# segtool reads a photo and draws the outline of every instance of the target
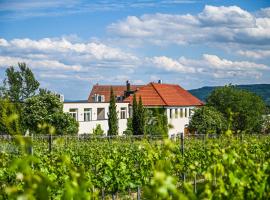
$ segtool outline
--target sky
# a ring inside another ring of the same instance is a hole
[[[270,0],[252,0],[205,0],[137,0],[102,0],[98,1],[76,0],[0,0],[0,81],[4,81],[6,68],[10,66],[17,66],[17,62],[24,62],[31,68],[42,87],[62,94],[69,100],[87,99],[93,84],[103,84],[124,85],[127,79],[133,84],[146,84],[150,82],[156,82],[161,79],[165,83],[178,84],[187,90],[207,86],[213,86],[229,84],[247,84],[270,83]]]

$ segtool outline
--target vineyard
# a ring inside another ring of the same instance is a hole
[[[136,138],[132,137],[124,138],[119,137],[113,138],[89,138],[67,137],[2,137],[0,151],[0,193],[1,199],[270,199],[270,136],[264,135],[245,135],[232,137],[226,136],[209,137],[205,136],[187,137],[183,140],[179,138],[172,140],[156,138]]]

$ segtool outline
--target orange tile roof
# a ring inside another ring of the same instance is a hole
[[[141,95],[142,101],[144,106],[199,106],[203,105],[203,102],[198,99],[178,85],[172,84],[171,84],[149,83],[149,84],[140,88],[139,89],[136,93],[137,98],[138,100]],[[132,104],[132,102],[133,96],[130,96],[124,100],[124,102],[128,102]]]
[[[102,95],[104,95],[105,99],[105,102],[109,102],[110,100],[110,91],[112,86],[115,96],[124,96],[124,91],[126,90],[126,86],[124,85],[101,85],[95,84],[97,85],[94,85],[88,98],[88,102],[94,102],[93,98],[95,94]],[[130,88],[132,90],[137,90],[137,88],[143,87],[140,85],[131,85]]]

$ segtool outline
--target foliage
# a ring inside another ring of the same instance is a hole
[[[265,117],[264,115],[263,123],[263,127],[262,131],[265,133],[269,134],[270,132],[270,115],[266,115]]]
[[[270,137],[266,136],[261,138],[255,137],[244,137],[240,140],[239,138],[225,137],[218,139],[209,139],[205,140],[189,138],[185,140],[185,152],[183,157],[180,152],[179,141],[174,142],[167,140],[146,140],[140,141],[120,140],[94,139],[62,138],[54,139],[52,152],[48,153],[48,142],[34,137],[32,142],[26,138],[17,137],[12,141],[1,140],[1,146],[12,144],[23,150],[9,153],[5,150],[0,152],[0,198],[7,199],[21,198],[36,199],[69,199],[80,198],[85,199],[102,197],[100,192],[104,189],[105,195],[125,192],[129,190],[134,191],[139,185],[142,190],[142,199],[267,199],[270,193],[269,181],[270,177],[269,169],[270,155]],[[35,150],[31,157],[24,147],[30,144]],[[198,180],[196,193],[193,184],[195,174]],[[185,172],[186,182],[181,178]]]
[[[16,106],[15,107],[15,103],[10,102],[9,99],[0,99],[0,134],[8,134],[13,135],[21,132],[20,120],[19,119],[19,113]]]
[[[135,93],[133,97],[132,112],[132,128],[129,130],[132,130],[134,135],[144,135],[145,133],[146,121],[145,123],[146,117],[146,110],[143,105],[141,95],[139,98],[139,102],[137,102],[136,95]]]
[[[76,134],[78,131],[78,124],[72,117],[67,115],[63,113],[63,105],[60,101],[58,97],[53,94],[49,92],[44,92],[26,100],[24,104],[23,115],[23,120],[24,126],[32,132],[39,133],[39,125],[45,124],[49,124],[55,128],[57,134]]]
[[[235,132],[249,132],[247,133],[257,132],[261,131],[262,126],[262,117],[266,110],[265,104],[261,98],[253,93],[243,90],[238,89],[233,86],[229,85],[224,87],[219,88],[213,91],[207,99],[207,105],[215,107],[218,111],[222,113],[228,121],[232,116],[232,125],[231,129]]]
[[[146,129],[146,134],[149,135],[158,135],[167,136],[168,134],[169,125],[165,111],[165,109],[161,108],[150,108],[146,109]]]
[[[137,129],[138,135],[143,135],[145,132],[145,120],[146,118],[145,113],[145,109],[143,105],[141,95],[139,98],[139,101],[137,109],[137,114],[138,120],[137,118],[138,124],[138,131]]]
[[[217,133],[219,134],[225,131],[227,127],[226,120],[221,113],[214,108],[212,107],[205,106],[197,109],[195,111],[189,123],[189,125],[188,127],[191,132],[195,132],[195,131],[200,134]]]
[[[92,134],[95,136],[100,136],[104,135],[104,131],[102,129],[100,124],[97,124],[96,128],[93,129]]]
[[[108,127],[109,127],[108,131],[108,135],[118,135],[118,119],[116,107],[116,101],[114,93],[112,88],[111,86],[110,101],[109,107],[108,120]]]
[[[237,89],[246,90],[254,93],[261,97],[268,106],[270,106],[270,84],[252,84],[248,85],[237,85],[235,86]],[[198,88],[198,89],[189,90],[189,92],[195,96],[203,101],[206,101],[207,97],[209,96],[211,92],[220,87],[211,87],[207,86],[207,87]]]
[[[127,121],[127,127],[125,131],[124,132],[125,135],[133,135],[132,119],[133,118],[128,118]]]
[[[137,135],[139,134],[138,130],[139,132],[139,123],[138,118],[139,120],[138,111],[138,106],[135,92],[133,96],[132,111],[132,125],[133,135]]]
[[[35,95],[36,92],[39,87],[39,82],[35,79],[34,75],[31,70],[27,67],[25,63],[18,63],[19,71],[16,71],[14,67],[10,67],[6,69],[6,78],[4,81],[3,94],[13,102],[20,102]]]
[[[51,118],[48,118],[48,123],[53,125],[55,129],[55,133],[59,135],[61,135],[65,134],[70,135],[78,133],[78,129],[79,125],[77,121],[71,116],[67,113],[60,112],[56,112],[51,115]]]

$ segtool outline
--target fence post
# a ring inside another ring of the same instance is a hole
[[[184,133],[181,133],[181,151],[183,158],[184,156]]]
[[[106,199],[105,198],[105,192],[103,187],[102,189],[102,200]]]
[[[137,200],[140,200],[141,194],[140,187],[138,187],[137,190]]]
[[[52,150],[52,134],[49,134],[48,141],[49,148],[49,152],[53,151]]]
[[[196,175],[195,173],[194,180],[194,193],[197,193],[197,186],[196,183],[197,185]]]
[[[182,131],[180,140],[181,142],[181,152],[183,160],[184,160],[184,134]],[[182,178],[185,183],[185,174],[183,171]]]

